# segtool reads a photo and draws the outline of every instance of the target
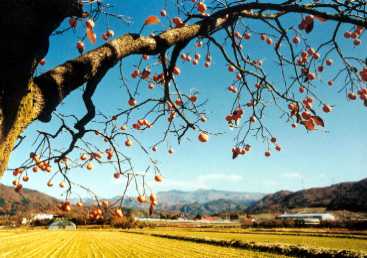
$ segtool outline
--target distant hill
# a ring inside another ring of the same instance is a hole
[[[200,189],[195,191],[183,191],[175,190],[160,192],[157,193],[159,204],[157,209],[161,210],[181,212],[191,216],[202,215],[210,215],[220,213],[226,211],[243,211],[248,207],[264,196],[264,194],[258,193],[238,192]]]
[[[155,210],[160,211],[166,211],[184,213],[193,216],[200,214],[201,215],[209,215],[226,211],[243,211],[248,207],[264,196],[264,194],[258,193],[237,192],[213,190],[204,190],[200,189],[195,191],[182,191],[176,190],[157,192],[158,204]],[[137,204],[135,198],[127,197],[124,202],[125,207],[136,209],[147,209],[148,205]]]
[[[180,212],[191,215],[191,216],[202,215],[209,215],[232,211],[245,211],[248,206],[247,202],[234,201],[226,199],[220,199],[216,200],[213,200],[208,202],[202,203],[195,202],[190,204],[186,204],[182,205],[179,209]]]
[[[158,204],[156,207],[156,211],[182,212],[194,216],[199,214],[202,215],[209,215],[229,210],[234,211],[242,211],[262,198],[266,194],[259,193],[241,192],[200,189],[193,191],[186,191],[174,190],[157,192]],[[123,204],[125,207],[133,209],[141,209],[146,210],[149,208],[149,204],[137,204],[135,197],[126,197]],[[87,205],[93,205],[96,201],[92,199],[84,199],[83,202]],[[114,197],[111,201],[119,199],[119,197]]]
[[[247,211],[252,213],[269,212],[281,212],[296,208],[302,208],[323,207],[329,210],[339,210],[362,211],[367,211],[367,178],[357,182],[346,182],[333,185],[326,187],[312,188],[295,192],[285,191],[280,191],[273,194],[266,195],[266,196],[248,208]]]
[[[33,190],[27,189],[23,189],[22,194],[16,193],[13,187],[6,186],[0,183],[0,215],[13,215],[21,213],[28,213],[35,212],[33,213],[41,212],[45,212],[57,209],[58,200],[46,194]]]
[[[238,202],[248,202],[250,203],[257,200],[261,199],[265,194],[258,193],[238,192],[228,191],[212,190],[200,189],[195,191],[181,191],[175,190],[158,192],[157,195],[160,202],[169,205],[175,205],[192,203],[196,202],[200,204],[206,203],[212,201],[223,199],[224,200],[230,200]]]
[[[208,215],[231,211],[244,211],[253,213],[268,212],[282,212],[296,208],[312,208],[321,207],[331,210],[367,211],[367,179],[356,182],[351,182],[341,183],[326,187],[312,188],[300,191],[293,192],[287,191],[280,191],[273,194],[266,195],[259,193],[237,192],[228,191],[210,190],[182,191],[175,190],[160,192],[157,193],[159,203],[156,210],[183,213],[193,216],[198,215]],[[58,212],[57,208],[58,200],[46,194],[34,190],[24,189],[22,194],[16,193],[13,188],[0,184],[0,215],[13,215],[21,213],[27,214],[41,212]],[[137,203],[134,197],[126,197],[123,205],[128,208],[148,210],[148,205],[141,205]],[[93,205],[94,201],[86,199],[84,201],[86,205]]]
[[[202,215],[219,213],[225,211],[243,211],[248,207],[264,196],[264,194],[256,193],[234,192],[227,191],[209,190],[183,191],[173,190],[172,191],[158,192],[157,194],[159,202],[157,209],[162,211],[183,212],[194,216],[198,214]],[[58,212],[57,205],[59,201],[55,198],[43,193],[37,191],[24,188],[21,194],[15,192],[14,188],[0,184],[0,215],[15,215],[21,213],[26,214],[42,212]],[[137,209],[148,209],[148,205],[141,205],[137,203],[134,197],[126,197],[124,201],[124,206],[128,208]],[[84,199],[85,205],[93,205],[96,201],[92,199]],[[116,200],[117,197],[112,199]]]

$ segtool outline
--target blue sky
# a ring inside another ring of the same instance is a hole
[[[213,67],[209,70],[199,66],[194,69],[188,64],[180,64],[182,75],[178,80],[181,89],[188,91],[194,88],[200,91],[199,98],[207,98],[209,101],[206,107],[209,119],[206,128],[212,131],[224,132],[224,134],[210,138],[209,142],[201,144],[196,141],[197,132],[188,134],[190,139],[185,139],[180,146],[171,137],[167,146],[161,145],[154,157],[158,160],[165,179],[162,183],[150,183],[154,191],[174,189],[185,190],[194,190],[200,188],[267,193],[283,189],[296,190],[309,187],[330,185],[337,182],[358,180],[366,177],[367,140],[366,136],[367,128],[366,118],[367,110],[358,100],[354,103],[346,101],[344,93],[337,93],[342,85],[337,85],[330,89],[324,84],[318,91],[322,99],[335,106],[334,111],[324,116],[326,123],[326,130],[307,133],[303,128],[291,129],[290,125],[281,120],[276,112],[271,111],[266,114],[266,122],[283,147],[282,151],[266,159],[263,154],[265,147],[261,140],[251,139],[253,150],[247,155],[232,161],[231,154],[235,132],[228,129],[224,120],[225,115],[229,112],[233,96],[225,90],[233,76],[226,71],[224,60],[214,51]],[[109,1],[117,5],[114,12],[132,16],[134,23],[129,25],[113,20],[108,21],[118,36],[127,32],[137,32],[147,15],[157,15],[162,6],[160,1],[135,1]],[[122,192],[121,183],[113,179],[111,167],[98,167],[91,173],[81,169],[72,171],[71,178],[90,187],[102,197],[111,197]],[[118,69],[112,69],[99,85],[94,98],[98,110],[112,115],[118,104],[127,103],[127,96],[120,88]],[[60,36],[52,37],[46,65],[40,68],[38,72],[41,73],[77,55],[75,43],[82,32],[75,34],[70,31]],[[27,139],[22,147],[13,154],[10,167],[14,167],[26,157],[31,150],[32,138],[38,128],[55,130],[57,121],[46,124],[36,122],[29,127],[26,132]],[[80,97],[83,92],[80,90],[69,96],[58,110],[67,113],[75,113],[80,116],[85,111]],[[48,175],[39,173],[31,176],[30,181],[24,186],[37,189],[59,197],[61,191],[55,187],[51,189],[47,188]],[[250,53],[261,53],[268,69],[275,65],[269,57],[270,49],[253,40],[249,44]],[[134,150],[127,150],[127,154],[131,155],[138,170],[145,168],[146,159]],[[330,24],[325,24],[323,28],[311,34],[310,43],[319,41],[329,29]],[[160,135],[159,127],[148,134],[139,135],[144,142],[153,143]],[[348,52],[353,54],[366,53],[367,48],[365,43],[357,49],[350,47],[351,43],[341,39]],[[132,71],[135,58],[129,58],[123,62],[127,75]],[[105,30],[105,22],[100,21],[95,28],[98,35]],[[2,179],[2,183],[10,185],[13,178],[10,173]],[[175,148],[175,155],[166,155],[168,144]],[[275,82],[279,76],[273,72],[270,72]],[[152,26],[152,30],[161,30],[160,25]],[[63,143],[66,139],[60,139],[59,144]],[[94,47],[87,43],[87,49]],[[328,71],[323,76],[327,79]],[[103,43],[99,38],[97,44]],[[160,94],[146,92],[145,94]],[[174,11],[169,7],[169,12]],[[189,50],[194,49],[190,45]],[[131,194],[135,193],[132,189]]]

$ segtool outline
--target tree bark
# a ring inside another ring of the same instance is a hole
[[[17,140],[20,135],[23,131],[32,121],[36,119],[40,111],[43,107],[44,99],[41,91],[39,87],[32,82],[28,84],[27,92],[20,100],[15,113],[15,117],[11,117],[11,123],[10,127],[6,132],[1,140],[0,147],[0,172],[5,171],[10,155]]]
[[[0,52],[2,55],[2,64],[0,80],[0,174],[1,176],[6,168],[9,157],[15,142],[18,137],[23,130],[32,120],[36,118],[44,100],[40,94],[40,90],[30,82],[31,78],[38,63],[47,53],[49,45],[49,37],[65,18],[69,16],[82,16],[82,7],[78,0],[2,0],[0,3],[0,9],[2,13],[0,17],[0,27],[2,34],[0,41]]]

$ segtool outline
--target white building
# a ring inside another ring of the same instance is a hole
[[[278,219],[287,220],[291,220],[299,222],[306,224],[318,224],[323,221],[334,221],[335,219],[334,215],[330,213],[307,213],[301,214],[303,213],[289,214],[285,213],[285,214],[280,215],[277,217]]]
[[[23,216],[21,223],[22,225],[26,225],[28,223],[28,219],[24,217]]]
[[[34,215],[32,219],[34,221],[50,220],[51,220],[55,217],[54,216],[53,214],[39,213],[35,215]]]

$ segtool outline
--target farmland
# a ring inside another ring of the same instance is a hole
[[[303,246],[310,248],[318,248],[333,249],[337,250],[342,249],[356,251],[362,251],[367,253],[367,234],[359,235],[344,233],[336,233],[314,232],[309,231],[301,232],[275,232],[270,230],[266,231],[258,231],[238,229],[217,229],[213,228],[203,229],[165,228],[167,229],[160,228],[156,229],[144,230],[145,233],[150,233],[156,235],[162,235],[181,236],[197,238],[203,238],[217,240],[236,240],[244,242],[252,242],[266,244],[279,244]]]
[[[0,257],[25,257],[29,258],[36,257],[99,257],[175,257],[285,257],[267,253],[253,252],[237,248],[233,248],[175,240],[145,235],[108,230],[89,230],[67,231],[58,231],[52,232],[44,230],[15,231],[0,231]]]
[[[215,245],[235,247],[255,251],[259,251],[285,255],[293,257],[367,257],[367,233],[362,231],[357,232],[347,231],[336,231],[309,229],[293,229],[289,230],[281,229],[276,230],[270,229],[264,229],[260,230],[256,229],[224,228],[178,228],[162,227],[162,228],[138,230],[136,233],[145,234],[162,237],[170,239],[175,239],[193,242],[206,243]]]
[[[159,228],[136,230],[96,229],[81,228],[76,231],[49,231],[44,229],[22,230],[0,230],[0,257],[138,257],[299,257],[303,255],[309,257],[315,251],[324,250],[327,255],[335,251],[345,250],[346,256],[335,256],[339,257],[362,257],[367,251],[367,237],[364,233],[360,234],[349,234],[302,231],[295,232],[289,231],[277,232],[268,230],[263,232],[258,232],[253,230],[235,229],[207,228],[202,229],[196,228]]]

